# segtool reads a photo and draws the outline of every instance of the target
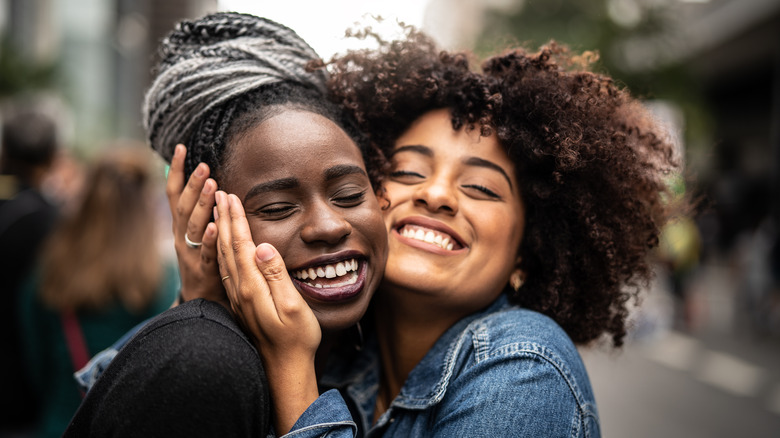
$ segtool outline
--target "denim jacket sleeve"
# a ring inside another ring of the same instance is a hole
[[[357,433],[357,427],[344,400],[338,390],[332,389],[323,394],[311,404],[296,422],[290,432],[284,435],[283,438],[291,437],[300,438],[320,437],[347,438],[354,438]]]

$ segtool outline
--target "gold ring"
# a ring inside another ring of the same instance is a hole
[[[222,277],[221,281],[223,282],[227,279],[231,277],[229,275],[225,275],[227,276]]]

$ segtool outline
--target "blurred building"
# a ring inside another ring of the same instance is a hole
[[[46,93],[57,94],[71,110],[72,128],[69,137],[70,142],[82,148],[92,148],[115,137],[143,138],[140,111],[144,91],[149,82],[158,42],[179,19],[198,16],[217,9],[217,0],[0,0],[0,32],[7,44],[4,49],[14,51],[32,65],[52,65],[55,69],[55,82],[50,84],[40,84]],[[11,90],[19,93],[42,92],[34,89]]]
[[[698,114],[680,123],[688,131],[686,149],[688,169],[699,185],[698,189],[711,199],[714,212],[703,222],[705,238],[713,238],[719,249],[728,250],[741,232],[754,227],[771,212],[776,232],[780,215],[780,0],[581,0],[577,2],[520,0],[430,0],[424,26],[444,47],[474,49],[485,35],[499,34],[498,43],[509,45],[537,39],[536,44],[554,38],[580,49],[599,49],[616,78],[643,77],[648,95],[657,94],[661,80],[676,79],[668,71],[682,72],[692,91],[685,97],[696,96]],[[671,102],[682,107],[687,102]]]
[[[705,4],[689,4],[684,17],[687,25],[678,56],[698,80],[713,121],[712,156],[692,157],[711,165],[701,169],[703,181],[707,183],[716,203],[719,232],[719,246],[729,248],[742,232],[755,230],[763,220],[771,215],[775,233],[779,231],[780,209],[780,0],[713,0]]]

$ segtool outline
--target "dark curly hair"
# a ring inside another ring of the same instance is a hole
[[[649,253],[657,244],[660,230],[671,210],[666,200],[666,176],[678,166],[673,146],[642,105],[607,77],[588,71],[589,54],[575,55],[553,42],[532,53],[517,49],[485,60],[480,71],[473,70],[469,54],[439,51],[429,37],[409,27],[405,40],[381,41],[378,50],[353,51],[331,61],[332,79],[328,85],[336,99],[351,111],[372,142],[387,155],[397,139],[418,117],[433,109],[447,108],[451,110],[453,128],[479,129],[482,136],[495,133],[513,161],[526,210],[524,235],[519,251],[525,282],[518,292],[506,287],[511,301],[552,317],[577,344],[589,343],[607,334],[615,346],[621,346],[627,330],[628,305],[652,276]]]

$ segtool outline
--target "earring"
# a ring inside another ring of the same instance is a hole
[[[522,277],[522,272],[518,270],[515,270],[510,276],[510,287],[517,292],[522,286],[524,282],[523,275]]]

